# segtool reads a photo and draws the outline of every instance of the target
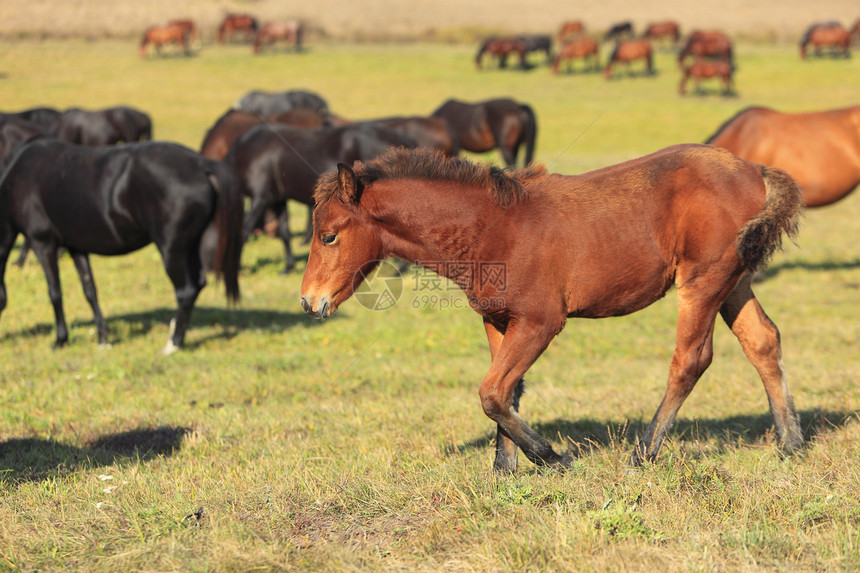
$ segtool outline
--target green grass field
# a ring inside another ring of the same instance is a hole
[[[282,248],[272,239],[253,240],[243,252],[241,307],[227,308],[222,285],[211,282],[198,301],[183,353],[159,356],[174,308],[173,293],[154,247],[122,258],[93,257],[93,270],[114,346],[97,349],[94,326],[70,259],[60,262],[71,344],[54,352],[53,316],[41,268],[32,257],[24,268],[5,270],[9,302],[0,325],[0,571],[64,570],[99,571],[401,570],[406,571],[848,571],[860,568],[860,322],[860,252],[856,237],[860,197],[854,195],[834,206],[807,212],[798,244],[777,255],[755,292],[782,332],[784,360],[809,447],[782,460],[773,445],[771,419],[762,385],[726,326],[717,324],[714,362],[686,403],[657,463],[633,470],[627,464],[634,439],[651,418],[662,396],[674,340],[674,294],[632,317],[571,322],[531,370],[521,413],[541,434],[580,456],[568,472],[541,471],[522,458],[518,474],[500,477],[491,473],[493,426],[483,413],[476,392],[490,359],[480,320],[457,291],[417,291],[415,274],[406,276],[397,306],[376,313],[351,300],[324,324],[305,317],[298,303],[301,272],[281,277]],[[678,97],[679,74],[670,53],[659,54],[656,76],[604,80],[600,74],[553,75],[543,65],[527,72],[474,69],[472,46],[323,44],[299,55],[285,53],[252,57],[248,47],[205,47],[199,56],[141,60],[132,41],[8,43],[0,55],[0,104],[5,112],[40,105],[95,108],[125,103],[151,112],[156,136],[198,148],[206,128],[248,89],[311,89],[325,96],[336,114],[355,119],[400,114],[428,114],[447,97],[474,100],[507,95],[532,104],[539,118],[538,160],[560,173],[575,173],[635,157],[677,142],[701,142],[738,109],[755,104],[796,111],[857,105],[860,59],[799,61],[794,46],[740,45],[736,98],[714,94]],[[295,228],[302,227],[304,207],[292,209]]]

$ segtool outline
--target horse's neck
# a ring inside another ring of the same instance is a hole
[[[482,242],[493,239],[488,232],[489,224],[502,213],[502,208],[495,204],[485,189],[463,184],[412,179],[401,179],[376,182],[373,191],[373,217],[378,222],[379,230],[388,253],[418,264],[437,266],[441,262],[470,261]]]

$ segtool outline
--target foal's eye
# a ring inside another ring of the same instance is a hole
[[[323,234],[321,237],[321,241],[324,245],[328,245],[333,243],[336,240],[337,236],[336,234]]]

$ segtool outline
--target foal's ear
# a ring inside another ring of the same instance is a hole
[[[361,193],[363,187],[351,167],[343,163],[338,163],[338,182],[339,196],[340,200],[346,203],[358,203],[360,199]]]

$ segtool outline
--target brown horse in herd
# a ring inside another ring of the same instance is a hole
[[[604,69],[604,76],[609,80],[612,76],[612,69],[615,64],[620,63],[624,63],[629,69],[630,63],[641,59],[645,61],[645,68],[644,73],[650,75],[654,73],[653,60],[653,50],[650,42],[646,39],[631,39],[629,40],[623,40],[617,43]]]
[[[600,318],[631,314],[659,300],[674,284],[678,302],[677,335],[664,399],[632,455],[634,465],[655,458],[682,404],[712,360],[715,317],[722,315],[765,385],[780,448],[791,452],[802,444],[802,433],[783,371],[779,331],[762,309],[752,290],[751,275],[779,246],[784,232],[793,238],[802,206],[801,190],[785,172],[740,160],[724,150],[702,145],[680,145],[601,170],[574,176],[550,175],[540,166],[512,172],[422,150],[393,150],[372,162],[344,165],[320,178],[315,193],[314,235],[301,288],[301,305],[311,317],[329,318],[384,258],[394,255],[426,267],[455,282],[465,293],[473,309],[482,317],[493,361],[478,390],[483,410],[498,426],[494,470],[509,473],[517,468],[517,447],[535,464],[565,467],[574,461],[570,453],[561,455],[517,414],[525,374],[571,317]]]
[[[658,41],[670,40],[672,45],[677,44],[680,40],[681,35],[680,31],[680,27],[678,23],[671,20],[648,24],[642,37],[653,42]]]
[[[525,41],[521,38],[513,37],[497,37],[493,36],[483,41],[475,57],[475,63],[478,70],[482,69],[483,65],[483,59],[486,53],[498,59],[498,68],[506,68],[508,57],[513,54],[518,57],[520,67],[525,69],[526,65],[525,61],[526,47]]]
[[[719,78],[723,84],[723,94],[729,95],[734,93],[733,79],[734,65],[730,62],[722,59],[714,60],[704,60],[698,57],[693,63],[687,66],[682,69],[682,78],[679,87],[679,92],[682,96],[686,94],[686,84],[691,77],[694,80],[697,92],[700,92],[700,84],[703,79],[714,78]]]
[[[683,68],[687,57],[713,59],[723,59],[733,63],[733,46],[731,40],[724,32],[716,30],[706,31],[698,30],[691,33],[685,44],[679,52],[678,59],[679,66]]]
[[[852,36],[850,32],[838,22],[821,23],[814,24],[809,27],[803,36],[800,43],[800,56],[805,59],[810,45],[814,50],[816,56],[821,57],[823,48],[828,48],[832,56],[840,55],[846,57],[850,57],[850,48],[852,40]]]
[[[585,24],[580,20],[570,20],[572,21],[567,21],[562,24],[557,35],[557,40],[560,45],[572,38],[580,36],[585,33]]]
[[[139,48],[139,54],[142,58],[147,56],[147,46],[153,46],[157,55],[162,55],[162,46],[169,45],[173,45],[180,49],[184,55],[190,55],[190,50],[188,40],[188,36],[185,30],[182,26],[175,24],[170,24],[162,26],[153,26],[149,28],[144,32]]]
[[[244,41],[251,41],[255,36],[259,27],[258,20],[252,15],[244,13],[228,13],[222,21],[218,28],[217,39],[218,43],[232,42],[238,33]]]
[[[707,140],[709,144],[724,148],[745,160],[784,169],[803,187],[804,201],[807,207],[817,207],[834,203],[851,193],[860,183],[860,105],[846,108],[807,113],[784,113],[761,107],[746,108],[725,123]]]
[[[279,22],[267,22],[262,25],[257,32],[254,39],[253,48],[254,54],[259,53],[264,46],[273,46],[276,42],[281,41],[285,42],[288,46],[292,46],[295,51],[301,51],[305,29],[304,23],[297,20],[291,20]]]
[[[567,61],[567,71],[571,73],[573,66],[573,61],[577,59],[582,59],[586,66],[583,71],[587,71],[588,67],[593,71],[598,71],[600,68],[599,45],[595,39],[583,36],[583,37],[573,39],[563,45],[556,55],[554,61],[552,71],[557,74],[563,61]]]
[[[496,148],[500,150],[507,166],[515,166],[520,147],[525,146],[524,161],[526,166],[533,160],[537,133],[537,123],[535,114],[531,106],[506,98],[501,98],[472,103],[449,99],[433,112],[432,116],[446,120],[458,139],[461,149],[477,153],[482,153]]]

